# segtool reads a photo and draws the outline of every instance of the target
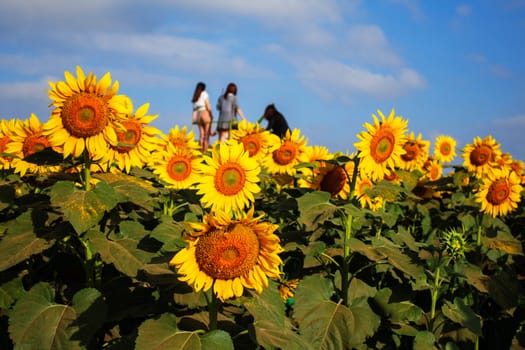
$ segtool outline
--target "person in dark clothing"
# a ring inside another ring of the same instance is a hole
[[[280,137],[280,138],[284,138],[289,127],[287,122],[285,118],[282,113],[277,110],[274,104],[271,104],[266,107],[263,117],[265,119],[268,121],[268,126],[267,124],[266,130],[270,130],[274,134]]]

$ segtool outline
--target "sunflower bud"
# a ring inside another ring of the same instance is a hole
[[[457,231],[452,229],[443,234],[442,240],[442,244],[446,253],[454,260],[456,260],[460,258],[464,258],[464,254],[466,249],[466,242],[462,232]]]

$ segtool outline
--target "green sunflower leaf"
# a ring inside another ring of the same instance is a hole
[[[330,194],[328,192],[316,191],[304,195],[297,199],[300,215],[298,222],[306,226],[306,230],[314,230],[316,227],[332,217],[334,213],[338,208],[336,206],[329,202],[330,198]]]
[[[285,315],[285,305],[280,296],[277,283],[270,281],[269,286],[262,291],[261,295],[254,294],[244,305],[255,319],[253,324],[258,344],[262,345],[266,349],[294,349],[303,350],[308,348],[306,343],[294,332],[291,322]]]
[[[65,350],[84,349],[88,347],[93,336],[104,319],[106,310],[106,306],[103,301],[100,292],[91,288],[81,290],[74,295],[71,306],[54,303],[55,294],[54,290],[49,284],[41,282],[29,290],[15,305],[9,321],[9,332],[16,349],[43,349]]]
[[[71,223],[77,233],[80,234],[95,226],[102,218],[105,212],[114,208],[117,203],[117,198],[115,192],[111,186],[104,182],[100,182],[94,187],[92,191],[86,191],[76,188],[74,183],[69,181],[59,181],[50,188],[51,204],[61,210],[64,215]]]
[[[481,317],[474,313],[470,307],[463,302],[462,298],[454,298],[454,303],[445,300],[445,303],[442,307],[443,314],[448,318],[453,321],[467,328],[478,336],[482,336],[481,321]]]
[[[54,244],[54,239],[47,239],[43,236],[41,237],[33,224],[32,211],[28,211],[23,213],[10,223],[6,225],[6,232],[0,241],[0,271],[5,270],[27,259],[33,255],[38,254],[42,252]]]
[[[162,350],[169,349],[192,350],[196,350],[203,349],[199,335],[195,332],[183,331],[179,331],[177,327],[177,320],[175,315],[168,313],[164,313],[157,319],[149,319],[142,323],[138,331],[138,337],[137,335],[135,350]]]
[[[23,285],[22,276],[18,276],[0,285],[0,310],[8,310],[14,302],[24,295],[25,291]]]
[[[128,175],[121,173],[117,174],[107,173],[96,173],[93,177],[107,182],[113,189],[118,197],[118,202],[131,202],[148,210],[153,211],[155,205],[157,204],[158,200],[155,196],[159,193],[159,189],[155,188],[151,182],[137,177]]]
[[[205,334],[201,336],[202,348],[204,350],[234,350],[234,345],[230,335],[226,332],[221,330],[215,330]]]
[[[103,261],[109,264],[113,264],[115,268],[130,277],[136,277],[139,271],[145,268],[145,264],[151,261],[151,260],[156,254],[145,251],[138,247],[140,240],[132,237],[127,237],[116,239],[107,239],[101,232],[93,231],[89,231],[85,236],[89,241],[93,253],[98,253]]]

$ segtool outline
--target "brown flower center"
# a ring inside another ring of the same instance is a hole
[[[470,163],[476,166],[482,166],[489,162],[492,159],[493,155],[492,148],[489,146],[485,145],[481,145],[481,146],[475,148],[470,154]]]
[[[117,134],[118,146],[114,148],[120,153],[126,153],[131,151],[139,142],[141,138],[142,130],[141,125],[138,123],[130,121],[125,121],[121,123],[125,131],[118,130],[116,133]]]
[[[366,196],[368,196],[366,193],[366,191],[372,188],[372,183],[366,179],[359,184],[359,192]]]
[[[440,153],[444,156],[447,156],[451,154],[452,150],[452,149],[451,145],[447,142],[443,142],[442,144],[441,142],[439,149]]]
[[[261,148],[260,139],[261,138],[256,135],[252,134],[246,136],[242,138],[242,142],[244,146],[244,150],[249,153],[250,158],[251,157],[255,155],[259,152]]]
[[[102,98],[90,93],[79,93],[71,96],[63,103],[61,114],[63,124],[66,130],[73,136],[81,138],[87,138],[99,134],[109,124],[108,112],[109,108],[106,101]]]
[[[388,159],[391,155],[394,149],[395,141],[395,137],[389,129],[380,129],[371,141],[370,149],[371,155],[374,159],[376,163],[382,163]]]
[[[280,148],[274,151],[273,154],[273,158],[276,163],[280,165],[285,165],[289,164],[295,160],[296,156],[297,149],[295,144],[289,141],[285,141],[280,147]]]
[[[321,190],[328,192],[333,196],[337,195],[343,188],[347,180],[346,174],[344,170],[341,166],[336,166],[326,174],[324,176],[320,184]]]
[[[432,165],[429,170],[429,178],[431,181],[435,181],[435,180],[439,179],[440,175],[440,168],[437,166],[439,165]]]
[[[505,179],[498,179],[491,184],[488,190],[486,198],[488,202],[494,205],[500,205],[505,202],[510,195],[511,189],[509,185]]]
[[[215,279],[227,280],[246,275],[256,264],[258,259],[260,246],[258,237],[252,229],[241,224],[235,224],[223,229],[212,230],[200,237],[196,245],[195,255],[199,268],[209,276]]]
[[[22,150],[24,157],[26,157],[35,153],[43,150],[51,146],[50,143],[46,137],[39,135],[35,135],[27,137],[26,137],[23,143]]]
[[[186,179],[191,175],[192,169],[191,159],[187,156],[179,155],[180,156],[175,156],[170,159],[167,166],[167,172],[170,178],[176,181],[182,181]]]
[[[216,173],[215,178],[215,186],[218,191],[224,195],[229,196],[234,195],[241,191],[244,187],[246,181],[245,172],[243,168],[239,164],[235,162],[226,162],[219,167]]]
[[[420,150],[418,145],[415,143],[411,142],[407,142],[404,146],[405,153],[401,157],[405,162],[409,162],[412,161],[417,158],[417,154],[418,155]]]

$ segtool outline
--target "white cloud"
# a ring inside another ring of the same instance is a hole
[[[461,16],[465,17],[470,15],[472,10],[471,6],[470,6],[466,4],[461,4],[456,6],[456,15],[457,13],[460,17]]]
[[[466,59],[471,62],[478,63],[485,63],[488,61],[486,57],[483,55],[475,53],[474,53],[466,56]]]
[[[497,119],[492,122],[492,124],[499,127],[512,128],[520,128],[525,131],[525,114],[521,115],[518,115],[506,118]]]
[[[407,68],[400,69],[393,73],[384,74],[380,73],[375,73],[359,67],[353,67],[334,60],[324,59],[326,60],[311,60],[305,63],[300,67],[299,76],[305,85],[323,97],[330,99],[351,98],[355,95],[365,95],[377,97],[390,97],[402,95],[412,90],[425,87],[425,79],[414,70]]]
[[[234,54],[228,43],[220,42],[211,42],[203,40],[166,35],[138,34],[117,34],[105,33],[96,35],[92,38],[92,42],[85,41],[84,45],[90,46],[103,51],[117,53],[123,57],[130,55],[141,58],[144,63],[148,62],[158,68],[161,67],[175,68],[180,72],[184,72],[220,75],[224,72],[224,67],[229,67],[229,73],[254,76],[267,76],[271,74],[268,70],[253,66],[243,58]]]
[[[407,9],[413,18],[417,20],[423,20],[426,16],[424,12],[421,8],[419,0],[390,0],[390,2],[403,7]]]
[[[339,7],[336,1],[332,0],[319,1],[315,0],[256,0],[252,1],[238,0],[177,0],[171,3],[175,6],[182,6],[202,12],[207,12],[247,16],[255,17],[267,23],[288,25],[292,22],[318,21],[337,21],[341,20]],[[359,3],[355,0],[352,0],[351,3]]]
[[[51,81],[54,79],[49,77],[45,77],[38,81],[21,82],[7,83],[0,83],[0,99],[3,100],[5,99],[18,100],[32,99],[39,96],[42,96],[42,99],[48,100],[48,96],[47,91],[50,88],[47,81]]]
[[[402,66],[402,60],[394,51],[390,46],[382,29],[375,25],[358,25],[350,27],[350,28],[346,35],[343,45],[349,56],[361,62],[389,66]]]

